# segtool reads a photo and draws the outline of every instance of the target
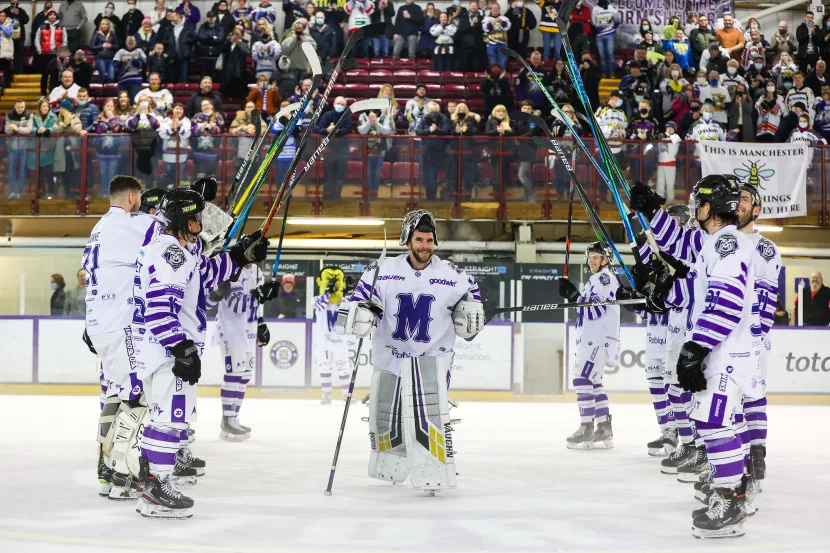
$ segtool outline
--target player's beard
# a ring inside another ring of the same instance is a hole
[[[743,228],[747,226],[752,220],[752,214],[754,208],[750,208],[741,215],[740,210],[738,213],[738,228]]]
[[[428,264],[432,257],[434,252],[429,250],[425,250],[419,251],[414,248],[410,248],[410,252],[417,263],[422,264]]]

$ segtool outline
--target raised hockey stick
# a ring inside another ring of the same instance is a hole
[[[616,300],[592,301],[554,304],[539,304],[489,309],[485,311],[485,316],[487,321],[491,320],[494,316],[501,314],[515,312],[547,311],[573,308],[596,307],[605,306],[638,305],[646,303],[646,298],[634,298],[636,299]]]
[[[234,180],[225,198],[223,209],[227,213],[229,206],[235,206],[240,196],[242,184],[247,177],[249,171],[261,148],[267,133],[262,133],[262,120],[260,110],[256,109],[252,112],[252,119],[255,119],[254,123],[255,129],[254,139],[245,157],[239,167],[235,175]]]
[[[331,496],[333,483],[338,459],[346,423],[359,365],[360,353],[363,342],[363,336],[358,341],[356,352],[354,365],[351,377],[349,389],[345,401],[344,413],[342,419],[327,487],[324,493],[327,496]],[[372,301],[380,268],[385,259],[386,253],[386,231],[384,228],[384,246],[380,257],[376,263],[372,284],[368,294],[369,301]]]

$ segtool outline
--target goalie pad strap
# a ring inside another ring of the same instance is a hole
[[[147,408],[143,404],[132,408],[128,403],[123,402],[113,425],[112,438],[105,446],[105,454],[108,446],[111,461],[110,468],[119,473],[131,475],[138,478],[139,468],[138,460],[141,454],[140,441],[143,430],[147,422]]]
[[[115,420],[121,404],[121,400],[118,395],[108,397],[104,400],[104,404],[99,416],[99,428],[97,440],[102,446],[108,442],[110,432],[112,431],[112,426]]]
[[[371,477],[398,483],[405,480],[409,471],[409,463],[404,442],[402,417],[401,378],[384,370],[375,370],[372,375],[372,379],[369,397],[369,406],[370,442],[371,450],[368,473]]]

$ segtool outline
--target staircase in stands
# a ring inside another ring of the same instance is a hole
[[[22,98],[26,101],[27,107],[30,111],[34,111],[37,103],[41,96],[40,91],[40,80],[41,76],[38,74],[17,74],[12,85],[4,89],[0,102],[0,113],[4,114],[13,109],[16,98]]]

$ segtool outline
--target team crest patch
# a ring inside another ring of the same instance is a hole
[[[298,361],[298,349],[293,343],[287,340],[282,340],[275,343],[272,347],[270,353],[270,358],[273,364],[279,369],[289,369]]]
[[[736,236],[729,234],[725,234],[718,238],[715,244],[715,249],[721,259],[723,259],[737,250],[738,246]]]
[[[776,252],[775,247],[769,240],[765,239],[761,239],[756,246],[756,250],[758,251],[762,258],[768,262],[772,260],[775,256]]]
[[[173,269],[175,271],[185,264],[185,259],[183,251],[177,245],[171,245],[163,252],[162,257]]]
[[[604,286],[608,286],[610,283],[610,277],[606,274],[601,274],[599,278],[600,283]]]

